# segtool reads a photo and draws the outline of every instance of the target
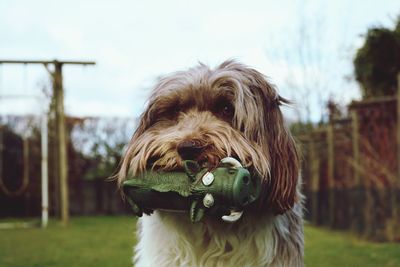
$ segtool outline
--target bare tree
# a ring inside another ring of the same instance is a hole
[[[344,74],[342,68],[338,63],[348,49],[344,49],[346,32],[340,39],[340,43],[335,41],[329,22],[329,17],[324,12],[325,8],[322,6],[312,6],[305,0],[298,1],[296,16],[297,20],[293,28],[287,30],[284,35],[284,40],[280,41],[279,48],[272,51],[267,50],[267,56],[272,57],[281,64],[285,74],[283,85],[289,92],[289,96],[294,100],[298,109],[295,115],[295,120],[303,122],[308,122],[317,120],[324,121],[327,117],[327,111],[326,106],[329,99],[336,99],[342,92],[345,83]],[[319,118],[313,114],[319,112]]]

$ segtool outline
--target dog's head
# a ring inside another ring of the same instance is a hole
[[[138,127],[131,140],[119,172],[119,182],[123,181],[129,172],[134,175],[138,174],[151,167],[156,169],[173,170],[181,168],[183,159],[192,159],[209,168],[214,168],[221,159],[228,156],[235,157],[245,166],[262,179],[263,197],[259,204],[276,214],[280,214],[291,208],[297,198],[296,193],[299,171],[298,155],[294,141],[285,126],[279,105],[288,102],[278,95],[274,88],[268,83],[263,75],[255,70],[233,61],[227,61],[213,70],[202,64],[195,68],[176,73],[160,80],[152,92],[146,109],[141,116]]]

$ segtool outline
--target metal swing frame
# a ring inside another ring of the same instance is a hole
[[[47,114],[46,110],[43,105],[44,99],[40,97],[32,95],[0,95],[0,102],[6,99],[33,99],[37,101],[38,105],[42,107],[40,118],[41,128],[41,196],[42,208],[41,221],[41,225],[43,228],[47,227],[49,215],[48,214],[49,199],[48,188],[48,121]],[[4,177],[2,177],[3,173],[0,173],[0,185],[3,190],[7,195],[16,196],[21,195],[26,189],[29,183],[29,173],[27,173],[29,166],[24,168],[23,180],[20,188],[15,191],[9,191],[3,182]],[[26,228],[31,227],[35,225],[34,223],[24,222],[15,222],[11,223],[5,222],[0,224],[0,229],[17,228]],[[28,139],[23,137],[24,141],[24,146],[23,150],[24,158],[24,165],[26,162],[26,158],[29,157],[27,148],[28,144]],[[0,147],[0,153],[3,153],[3,145],[1,142]],[[4,162],[0,162],[1,166]],[[2,156],[1,159],[3,161]]]

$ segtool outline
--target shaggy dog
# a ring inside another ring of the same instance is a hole
[[[175,73],[160,80],[153,90],[146,109],[142,115],[137,129],[133,136],[125,155],[118,175],[120,183],[130,174],[139,174],[150,167],[163,170],[176,170],[182,168],[182,160],[187,159],[195,160],[210,169],[214,168],[222,158],[229,156],[236,158],[255,175],[262,179],[262,194],[260,200],[245,210],[241,220],[231,224],[216,218],[207,218],[199,223],[191,223],[187,214],[156,211],[150,215],[144,215],[138,222],[138,243],[135,249],[134,266],[283,266],[294,267],[303,266],[303,241],[302,196],[299,190],[299,159],[295,144],[289,132],[285,127],[279,106],[289,102],[277,94],[274,88],[260,72],[234,61],[226,61],[213,70],[202,64],[186,71]]]

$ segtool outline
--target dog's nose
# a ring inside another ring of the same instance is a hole
[[[194,140],[190,140],[188,141],[184,141],[180,143],[177,147],[177,151],[183,160],[192,160],[196,158],[201,152],[202,151],[204,146],[202,146],[200,142]]]

